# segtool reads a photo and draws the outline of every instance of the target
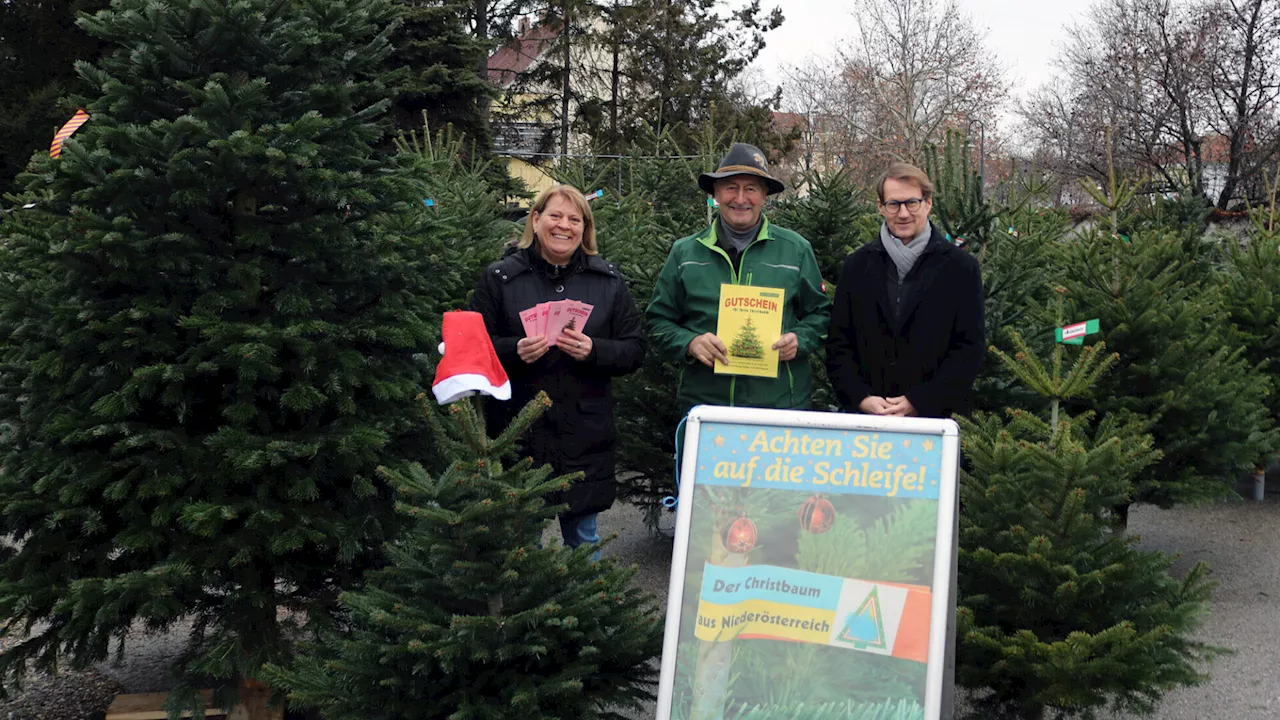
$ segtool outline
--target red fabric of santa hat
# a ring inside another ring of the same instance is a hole
[[[507,375],[499,360],[481,315],[472,311],[453,311],[444,313],[442,330],[443,340],[442,347],[443,357],[438,365],[433,385],[433,392],[439,404],[444,405],[480,392],[502,400],[511,399],[511,386]]]

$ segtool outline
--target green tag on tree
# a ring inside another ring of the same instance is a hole
[[[1079,345],[1083,344],[1083,339],[1086,335],[1098,333],[1100,330],[1100,322],[1098,318],[1070,325],[1055,329],[1055,339],[1058,343]]]

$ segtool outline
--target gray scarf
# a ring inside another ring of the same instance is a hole
[[[927,224],[923,231],[909,242],[905,244],[891,234],[887,228],[887,224],[882,223],[880,235],[883,244],[897,268],[899,282],[905,279],[927,245],[930,238],[931,228]]]

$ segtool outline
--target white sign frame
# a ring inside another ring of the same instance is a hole
[[[958,494],[959,429],[953,420],[719,406],[697,406],[691,410],[686,420],[675,532],[656,713],[657,720],[670,720],[676,674],[677,649],[680,635],[697,470],[700,429],[703,423],[714,422],[782,428],[806,428],[866,432],[889,432],[925,435],[941,439],[940,478],[933,573],[924,713],[924,720],[941,720],[949,617],[954,611],[952,592],[953,539],[957,524]]]

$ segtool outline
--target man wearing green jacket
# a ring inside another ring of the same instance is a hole
[[[699,176],[699,187],[715,198],[720,212],[710,227],[675,242],[656,285],[647,312],[653,350],[683,365],[677,398],[683,412],[695,405],[708,404],[790,409],[810,408],[813,379],[808,357],[822,348],[830,319],[830,302],[810,243],[796,232],[770,224],[762,209],[767,196],[784,190],[783,183],[770,175],[763,153],[751,144],[735,143],[720,163],[718,171]],[[714,362],[729,363],[727,345],[716,334],[721,284],[736,284],[780,288],[785,291],[781,337],[761,339],[779,352],[780,366],[777,378],[749,377],[714,373]]]

